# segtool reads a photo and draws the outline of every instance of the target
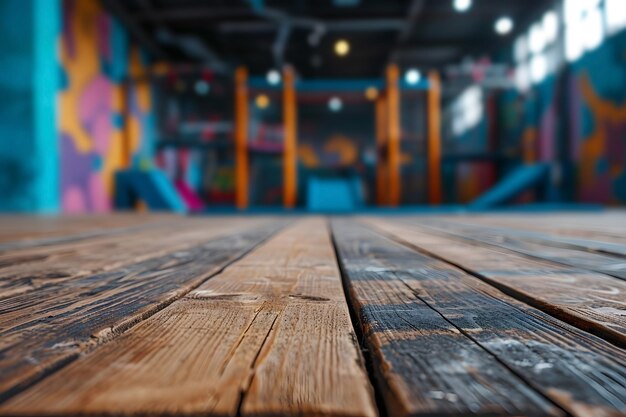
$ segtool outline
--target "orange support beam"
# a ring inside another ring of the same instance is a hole
[[[248,75],[246,67],[238,67],[235,73],[235,174],[236,180],[235,201],[237,209],[246,209],[249,204],[249,175],[248,152],[248,92],[247,81]]]
[[[131,126],[130,102],[129,104],[130,97],[131,81],[130,79],[126,79],[118,89],[114,97],[114,100],[119,100],[119,107],[121,110],[123,120],[122,135],[122,154],[123,168],[126,169],[130,168],[132,164],[132,154],[131,145],[132,141],[130,125]]]
[[[386,156],[385,144],[387,136],[387,132],[388,128],[386,118],[386,98],[381,94],[377,99],[375,105],[376,129],[376,146],[377,150],[376,175],[376,199],[378,205],[383,205],[387,203],[387,174],[386,176],[387,165],[385,160]]]
[[[428,172],[428,199],[430,204],[441,204],[442,200],[441,160],[441,83],[439,75],[436,71],[431,71],[428,76],[429,82],[428,96],[427,100],[428,104],[428,129],[427,150]]]
[[[388,155],[388,168],[389,190],[388,189],[389,203],[392,206],[398,206],[400,202],[401,191],[400,164],[400,104],[399,81],[399,70],[396,64],[392,64],[387,67],[386,75],[387,81],[387,112],[386,117],[388,125],[387,149]]]
[[[294,208],[297,200],[297,116],[295,84],[295,75],[292,67],[286,66],[283,71],[283,102],[284,136],[283,170],[284,192],[284,208]]]

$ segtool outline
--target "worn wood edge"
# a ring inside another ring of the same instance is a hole
[[[470,269],[453,260],[418,246],[393,233],[388,232],[377,225],[376,223],[366,219],[364,220],[367,225],[375,228],[380,233],[405,246],[451,265],[484,282],[511,297],[519,301],[538,309],[555,318],[573,326],[603,339],[622,349],[626,349],[626,335],[620,332],[602,324],[593,322],[569,308],[558,306],[541,300],[526,292],[502,283]],[[440,232],[439,235],[444,234],[443,238],[448,238],[454,240],[454,235],[451,237],[444,232]],[[550,263],[552,261],[542,260],[542,262]],[[437,229],[431,233],[437,234]],[[612,279],[617,279],[611,276],[606,276]],[[461,237],[457,239],[468,240]],[[536,261],[536,259],[530,259]]]
[[[496,288],[506,294],[516,299],[542,311],[577,328],[595,335],[609,342],[622,349],[626,349],[626,335],[599,322],[594,322],[570,308],[564,307],[541,300],[529,293],[500,282],[468,268],[457,262],[412,244],[399,236],[392,234],[394,241],[400,239],[404,245],[425,253],[432,257],[452,265]],[[547,259],[534,257],[506,248],[500,247],[496,245],[450,233],[426,226],[432,233],[452,240],[456,239],[486,245],[490,247],[512,252],[535,262],[554,263],[561,268],[561,264]],[[601,274],[611,279],[620,279],[594,270],[593,273]],[[584,272],[585,270],[577,268]]]
[[[383,370],[390,367],[379,349],[376,349],[371,340],[366,336],[368,332],[367,325],[363,320],[360,305],[355,295],[340,255],[337,241],[330,221],[326,222],[339,271],[345,300],[347,304],[354,333],[357,339],[354,343],[358,348],[362,364],[365,370],[374,393],[374,397],[380,417],[408,415],[409,411],[406,407],[402,407],[402,401],[397,395],[397,391],[392,388]],[[392,403],[384,398],[395,398]]]
[[[474,274],[435,254],[429,250],[406,240],[395,232],[384,230],[384,221],[382,226],[374,221],[364,220],[364,226],[376,233],[423,256],[427,256],[447,264],[453,269],[457,269],[467,274],[467,279],[476,280],[474,284],[468,284],[477,291],[507,304],[512,308],[533,317],[560,332],[566,333],[605,354],[607,359],[617,364],[621,363],[619,358],[614,358],[611,354],[623,354],[622,357],[626,357],[626,353],[608,343],[605,339],[577,327],[546,312],[513,297],[496,287],[478,277]],[[496,358],[501,363],[529,386],[540,393],[550,402],[569,417],[573,415],[586,416],[605,416],[618,417],[626,414],[612,409],[606,409],[602,406],[595,408],[587,404],[573,400],[568,392],[552,388],[545,389],[527,376],[519,373],[508,364],[504,362],[488,347],[484,347],[481,341],[476,340],[475,342]],[[456,326],[461,333],[474,340],[471,334],[467,334],[464,330]],[[437,312],[437,307],[431,307]]]

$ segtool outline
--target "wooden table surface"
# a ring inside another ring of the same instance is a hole
[[[353,416],[626,416],[626,212],[610,211],[601,213],[504,214],[464,216],[312,217],[270,216],[181,217],[172,215],[118,215],[57,218],[0,217],[0,416]]]

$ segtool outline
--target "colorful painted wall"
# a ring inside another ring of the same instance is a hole
[[[557,174],[555,180],[558,197],[583,202],[610,204],[626,204],[626,70],[626,31],[605,40],[604,44],[533,88],[531,92],[523,96],[514,92],[508,92],[502,99],[501,123],[504,146],[521,147],[525,160],[553,161]]]
[[[140,77],[145,70],[147,64],[146,59],[139,50],[131,45],[129,38],[119,22],[106,13],[98,1],[63,0],[62,32],[60,46],[60,55],[62,83],[59,95],[59,141],[61,163],[60,184],[62,210],[67,213],[104,212],[112,210],[113,172],[130,164],[145,166],[151,161],[154,128],[150,87],[147,82],[132,83],[130,88],[124,88],[127,76]],[[130,117],[124,118],[124,110],[127,105]]]
[[[444,176],[446,183],[455,185],[446,188],[447,202],[466,202],[476,197],[493,185],[493,178],[522,163],[547,162],[552,166],[551,186],[547,188],[547,198],[552,201],[595,203],[614,205],[626,204],[626,31],[609,36],[596,50],[589,51],[574,63],[568,64],[523,94],[515,89],[483,92],[484,116],[476,126],[459,136],[450,133],[451,118],[446,119],[444,153],[481,153],[498,152],[499,163],[481,162],[458,162],[444,165]],[[506,47],[498,61],[512,62],[511,49]],[[497,105],[489,107],[494,98]]]

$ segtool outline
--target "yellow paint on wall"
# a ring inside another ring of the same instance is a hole
[[[86,153],[91,151],[93,147],[93,142],[86,130],[81,126],[78,113],[80,106],[80,96],[86,87],[100,72],[97,42],[97,18],[103,12],[98,1],[76,1],[75,6],[75,13],[74,18],[69,24],[74,35],[73,37],[75,52],[71,58],[66,41],[61,43],[61,62],[66,72],[68,85],[66,90],[62,91],[59,98],[60,110],[60,129],[74,140],[76,148],[81,152]]]
[[[593,115],[596,125],[593,133],[583,140],[581,147],[580,164],[580,173],[579,178],[583,186],[589,185],[588,182],[595,178],[595,169],[596,162],[606,154],[607,133],[604,127],[605,123],[618,124],[623,124],[626,120],[626,106],[619,106],[609,101],[603,100],[594,89],[588,74],[583,74],[580,79],[580,86],[583,97]],[[614,177],[620,175],[623,170],[612,168],[609,173]]]
[[[151,109],[151,94],[149,82],[146,78],[148,74],[147,68],[143,65],[139,48],[134,47],[131,51],[130,60],[130,66],[129,71],[132,77],[136,79],[134,82],[134,86],[137,96],[138,105],[140,110],[145,113],[149,112]]]
[[[59,130],[73,141],[78,153],[89,153],[94,151],[96,143],[89,126],[84,126],[80,120],[81,100],[85,91],[94,80],[102,76],[100,42],[109,42],[109,39],[100,40],[100,19],[106,14],[98,0],[82,0],[74,2],[70,21],[65,23],[71,27],[72,39],[60,39],[60,59],[67,78],[67,87],[59,93]],[[125,127],[114,126],[108,139],[107,147],[104,152],[99,173],[108,197],[113,195],[113,180],[115,171],[125,167],[127,149],[133,156],[140,148],[142,136],[142,120],[135,115],[129,114],[124,117]],[[128,96],[123,85],[115,84],[115,80],[109,80],[113,86],[110,106],[111,112],[110,116],[112,125],[115,113],[122,115],[128,108]],[[149,82],[143,82],[131,86],[137,101],[137,106],[142,113],[151,112],[151,94]],[[128,73],[143,74],[147,71],[141,60],[139,49],[133,46],[130,51]],[[70,54],[69,42],[73,42],[73,54]],[[126,137],[130,143],[125,144]]]

